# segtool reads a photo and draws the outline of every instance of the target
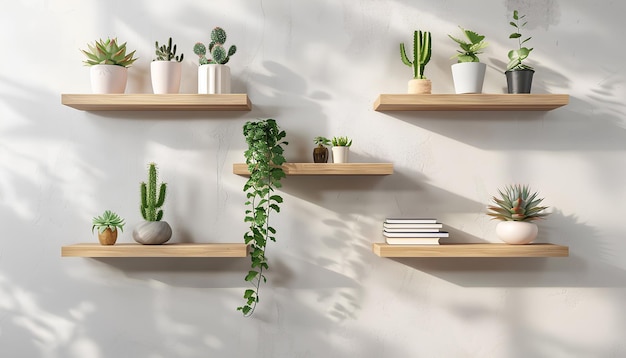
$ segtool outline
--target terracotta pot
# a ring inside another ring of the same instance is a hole
[[[113,231],[111,229],[107,228],[102,233],[98,232],[98,238],[101,245],[113,245],[116,243],[118,232],[117,230]]]
[[[537,225],[531,222],[513,221],[502,221],[497,224],[496,229],[496,233],[499,238],[506,243],[519,245],[520,244],[527,244],[532,242],[537,237],[538,231]]]
[[[319,146],[315,148],[314,147],[313,154],[314,163],[326,163],[328,162],[329,154],[328,148],[321,146],[322,147]]]
[[[431,94],[432,82],[428,79],[413,79],[408,82],[408,93],[411,94]]]

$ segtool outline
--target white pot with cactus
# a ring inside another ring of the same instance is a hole
[[[154,94],[175,94],[179,93],[182,73],[182,67],[181,62],[183,61],[184,53],[179,56],[176,55],[177,45],[172,43],[172,38],[170,37],[168,41],[168,45],[159,46],[158,40],[155,43],[155,48],[156,57],[151,64],[151,81]]]
[[[531,243],[537,237],[538,231],[538,227],[533,221],[541,219],[549,214],[542,211],[549,207],[539,205],[543,200],[543,198],[537,198],[538,193],[533,191],[526,185],[508,185],[504,190],[498,190],[499,197],[493,196],[492,200],[495,205],[488,206],[488,215],[497,220],[501,220],[496,227],[496,235],[505,243],[518,245]]]
[[[226,32],[221,27],[215,27],[210,34],[211,40],[208,47],[201,43],[196,43],[193,49],[195,54],[199,56],[198,83],[198,94],[226,94],[231,92],[231,81],[230,68],[225,64],[229,62],[230,56],[235,54],[237,49],[235,45],[231,45],[227,52],[224,46],[227,38]],[[206,57],[208,53],[211,57]]]
[[[413,61],[409,60],[408,56],[407,56],[404,43],[400,43],[400,51],[402,62],[406,65],[412,68],[414,78],[408,82],[408,94],[430,94],[432,89],[432,82],[424,76],[424,71],[426,64],[430,61],[431,55],[431,33],[418,30],[414,31],[413,48]]]
[[[332,145],[332,151],[333,163],[349,163],[349,150],[352,143],[352,140],[347,137],[343,136],[344,137],[333,137],[331,141]]]
[[[105,94],[124,93],[127,81],[127,70],[137,58],[132,58],[136,51],[126,54],[126,42],[118,46],[116,37],[112,39],[108,38],[107,40],[100,40],[88,45],[88,50],[81,50],[87,58],[84,62],[85,65],[90,66],[90,73],[92,92],[96,94]]]
[[[136,226],[133,232],[133,239],[140,244],[149,245],[156,245],[163,244],[171,238],[172,234],[172,230],[169,224],[162,220],[163,212],[161,208],[164,203],[166,194],[167,184],[163,183],[159,185],[157,191],[157,181],[158,177],[157,168],[155,163],[150,163],[148,173],[148,183],[142,182],[140,187],[141,201],[141,214],[145,221]]]
[[[461,29],[467,40],[467,41],[447,35],[462,48],[451,58],[457,58],[458,63],[452,65],[451,67],[456,94],[473,93],[482,93],[482,89],[486,70],[486,64],[481,63],[477,55],[481,53],[480,51],[489,45],[484,40],[485,36],[480,35],[475,32],[461,28]]]
[[[119,215],[109,210],[105,210],[105,212],[100,216],[94,217],[92,221],[92,232],[97,229],[98,233],[98,238],[101,245],[115,245],[118,235],[118,229],[123,231],[124,221]]]

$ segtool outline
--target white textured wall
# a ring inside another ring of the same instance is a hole
[[[20,0],[4,4],[0,17],[2,54],[0,78],[0,357],[366,357],[626,357],[624,208],[626,173],[625,49],[621,44],[625,6],[621,1],[480,1],[480,8],[464,0],[299,1],[147,1]],[[234,308],[242,303],[247,259],[102,259],[60,258],[61,245],[97,240],[90,231],[92,217],[110,208],[127,219],[128,227],[118,241],[130,243],[132,227],[139,222],[138,183],[145,178],[147,162],[156,161],[170,190],[165,217],[175,230],[173,241],[224,242],[243,240],[244,179],[232,174],[232,163],[243,161],[242,125],[250,119],[275,117],[288,134],[288,161],[310,161],[313,136],[349,135],[355,161],[394,162],[396,171],[393,176],[368,178],[286,178],[283,211],[275,220],[279,240],[268,247],[271,268],[254,318],[243,318]],[[191,47],[197,41],[207,41],[211,27],[223,26],[240,51],[231,60],[235,92],[248,92],[254,106],[251,112],[220,113],[160,112],[82,112],[60,105],[60,93],[90,93],[88,71],[78,50],[99,37],[117,36],[136,49],[140,59],[130,71],[129,92],[151,92],[148,68],[154,41],[172,36],[186,56],[182,91],[196,91],[196,62]],[[485,92],[502,92],[507,50],[512,47],[508,16],[515,7],[528,14],[536,93],[570,93],[570,105],[547,113],[489,112],[378,113],[371,108],[378,93],[403,93],[411,72],[399,59],[398,43],[410,41],[413,28],[432,31],[434,56],[426,69],[435,93],[453,93],[449,65],[456,46],[446,35],[458,32],[457,24],[485,34],[491,45],[481,59],[488,64]],[[540,190],[554,214],[540,224],[540,241],[570,245],[570,258],[534,259],[384,259],[372,254],[370,244],[381,241],[380,224],[387,215],[435,216],[448,225],[456,241],[495,240],[493,223],[484,214],[484,208],[496,188],[512,182],[528,183]]]

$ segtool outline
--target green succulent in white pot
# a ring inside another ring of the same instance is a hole
[[[544,212],[549,207],[540,205],[544,199],[538,197],[538,192],[531,190],[528,185],[515,184],[506,186],[503,190],[499,188],[498,192],[499,196],[493,196],[492,199],[493,204],[488,206],[486,213],[494,219],[502,221],[496,227],[496,235],[503,241],[510,244],[527,244],[535,240],[538,233],[538,228],[534,221],[542,219],[550,213]]]
[[[482,89],[486,70],[486,64],[480,62],[478,55],[482,53],[481,51],[489,45],[484,41],[485,37],[473,31],[459,27],[464,35],[464,39],[448,35],[450,39],[457,43],[460,47],[456,54],[451,58],[456,58],[458,62],[451,66],[455,89],[456,94],[469,93],[482,93]]]
[[[349,163],[349,149],[352,144],[352,140],[346,136],[340,136],[338,137],[334,137],[331,139],[332,149],[331,147],[333,158],[333,163]]]
[[[116,38],[108,38],[105,40],[100,39],[92,44],[88,44],[88,50],[80,50],[87,58],[84,62],[85,66],[90,66],[90,73],[92,92],[97,94],[118,93],[124,93],[126,88],[127,78],[127,69],[138,59],[134,57],[135,50],[127,54],[126,41],[119,46]]]

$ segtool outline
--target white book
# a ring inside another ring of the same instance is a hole
[[[424,237],[429,238],[434,238],[449,237],[449,233],[445,231],[435,232],[391,232],[383,231],[383,236],[387,237],[406,238],[420,238]]]
[[[387,244],[394,245],[439,245],[440,238],[392,238],[388,237],[385,239]]]
[[[384,230],[386,232],[439,232],[442,231],[438,228],[391,228],[385,227]]]
[[[383,228],[386,229],[411,229],[409,230],[418,229],[439,229],[443,228],[443,224],[441,223],[423,224],[399,224],[387,223],[383,223]]]
[[[399,224],[433,224],[437,223],[437,220],[432,218],[387,218],[384,223]]]

